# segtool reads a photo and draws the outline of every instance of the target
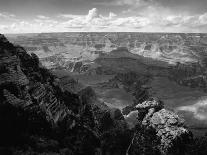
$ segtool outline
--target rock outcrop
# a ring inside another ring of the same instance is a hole
[[[183,145],[188,142],[192,139],[192,135],[191,134],[184,126],[184,120],[180,118],[177,114],[168,110],[164,109],[164,106],[162,102],[155,98],[151,98],[141,104],[137,104],[136,108],[138,111],[138,117],[139,125],[143,126],[150,129],[154,130],[154,131],[156,135],[159,140],[159,149],[161,154],[182,154],[184,153],[184,149]],[[139,143],[135,141],[140,140],[135,137],[139,135],[137,134],[134,135],[134,139],[132,142],[131,148],[128,150],[132,149],[132,150],[137,146],[133,144]]]
[[[153,98],[151,99],[147,99],[149,100],[145,101],[141,104],[136,105],[135,107],[138,111],[139,112],[138,119],[139,120],[141,120],[143,125],[147,125],[154,113],[158,111],[164,107],[163,103],[157,99]]]
[[[177,152],[182,152],[182,143],[187,141],[191,135],[191,133],[185,128],[184,127],[184,120],[180,118],[174,113],[165,109],[163,109],[159,111],[154,113],[151,118],[149,124],[149,126],[153,127],[156,131],[157,132],[157,136],[160,137],[161,141],[161,143],[160,147],[163,153],[167,154],[168,152],[179,151]]]

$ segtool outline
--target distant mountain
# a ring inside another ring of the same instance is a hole
[[[12,35],[9,36],[9,40],[16,44],[23,46],[28,52],[32,52],[36,54],[40,57],[40,61],[49,68],[53,68],[62,66],[66,66],[71,63],[79,61],[86,63],[94,61],[97,58],[104,53],[106,54],[112,51],[120,50],[119,48],[123,47],[128,49],[130,53],[137,55],[154,59],[166,62],[170,64],[176,64],[177,62],[184,63],[191,63],[200,62],[201,59],[205,57],[206,59],[207,43],[206,41],[207,35],[203,34],[178,34],[140,33],[58,33],[54,34],[50,33],[46,34],[42,33],[44,34],[22,35],[12,37]],[[58,62],[51,61],[54,57],[58,57]]]

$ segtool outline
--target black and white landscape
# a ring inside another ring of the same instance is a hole
[[[207,44],[207,5],[205,0],[168,0],[168,4],[165,0],[106,0],[102,1],[88,0],[67,1],[63,0],[58,1],[54,0],[16,0],[0,1],[0,125],[0,155],[34,155],[38,154],[45,155],[159,155],[203,155],[207,154]]]

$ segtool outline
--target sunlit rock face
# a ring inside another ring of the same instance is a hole
[[[157,133],[157,136],[161,138],[161,148],[164,154],[165,153],[172,151],[171,148],[172,150],[175,146],[179,148],[175,148],[177,149],[181,149],[179,151],[183,150],[182,149],[175,145],[180,145],[175,143],[179,143],[178,139],[179,139],[181,144],[180,144],[181,146],[183,141],[184,143],[191,135],[189,131],[183,127],[184,120],[179,118],[176,114],[170,111],[163,109],[159,111],[155,113],[154,113],[150,121],[150,126],[151,126],[156,129]]]
[[[159,149],[162,155],[163,154],[168,154],[177,152],[182,153],[182,147],[185,142],[189,142],[192,139],[191,134],[184,126],[184,120],[182,119],[176,114],[163,108],[163,104],[157,98],[152,99],[154,98],[150,99],[149,100],[137,105],[136,108],[138,112],[138,121],[139,121],[141,125],[145,126],[147,128],[151,128],[155,133],[159,140],[160,146],[159,144]],[[135,133],[134,140],[132,143],[131,148],[129,148],[129,151],[133,152],[132,154],[133,154],[136,146],[135,144],[139,141],[136,137]],[[138,137],[140,135],[138,134],[137,134]]]

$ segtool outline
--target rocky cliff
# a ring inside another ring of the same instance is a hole
[[[4,149],[4,147],[11,146],[18,150],[17,147],[20,147],[20,151],[25,151],[21,149],[23,145],[26,149],[31,149],[30,152],[42,151],[45,152],[59,152],[67,146],[67,151],[77,153],[88,151],[92,153],[99,147],[98,138],[94,124],[95,124],[94,118],[90,116],[92,113],[85,115],[87,103],[83,103],[78,95],[66,92],[58,85],[54,76],[46,69],[42,67],[36,55],[34,54],[29,55],[22,47],[16,47],[10,43],[1,34],[0,45],[0,73],[1,71],[0,80],[1,116],[1,141],[2,151],[9,151]],[[90,120],[82,120],[83,115]],[[86,151],[87,146],[93,148]],[[46,148],[38,149],[34,147],[45,147]],[[46,143],[43,146],[39,143]]]
[[[100,150],[110,152],[108,145],[112,142],[107,140],[108,136],[104,137],[104,131],[115,130],[118,124],[122,124],[122,128],[119,132],[125,131],[126,127],[122,114],[120,113],[120,117],[115,118],[117,111],[110,110],[106,106],[104,109],[97,106],[95,94],[91,88],[86,88],[77,93],[65,90],[60,84],[58,79],[49,71],[40,64],[38,57],[34,54],[28,54],[23,48],[12,44],[2,35],[0,35],[0,118],[1,127],[0,132],[0,153],[22,154],[41,153],[49,154],[53,153],[62,154],[99,154]],[[123,146],[118,152],[122,152],[125,151]],[[114,145],[110,149],[117,150],[113,148],[118,144]],[[127,145],[126,143],[125,148],[126,150]],[[103,141],[108,141],[107,143]]]
[[[163,105],[159,100],[147,99],[147,94],[143,89],[145,96],[144,99],[139,92],[140,88],[140,84],[130,80],[125,82],[131,86],[124,88],[129,91],[133,91],[136,99],[136,107],[132,108],[138,111],[138,115],[137,126],[133,129],[129,129],[120,110],[116,109],[110,109],[98,100],[93,89],[89,87],[83,88],[77,92],[65,90],[61,85],[59,79],[41,65],[38,58],[35,54],[28,54],[23,48],[12,44],[2,35],[0,35],[0,122],[1,126],[0,131],[0,154],[58,154],[81,155],[97,155],[101,154],[106,155],[139,154],[147,153],[143,151],[150,147],[151,154],[167,154],[177,150],[176,154],[182,153],[181,148],[186,148],[182,144],[188,142],[191,134],[183,126],[182,120],[174,113],[163,109]],[[129,78],[122,75],[118,84]],[[134,80],[138,77],[130,75]],[[148,144],[148,147],[141,144]],[[141,95],[141,100],[138,99]]]
[[[158,143],[157,148],[160,152],[162,154],[182,154],[186,153],[185,147],[185,143],[188,143],[193,140],[192,134],[184,127],[184,120],[174,113],[165,109],[164,110],[164,106],[162,102],[155,98],[151,98],[146,101],[140,104],[139,104],[135,107],[138,111],[138,118],[139,124],[145,128],[147,128],[145,130],[149,129],[153,131],[155,136],[157,139],[156,143]],[[137,143],[139,143],[139,137],[138,139],[140,133],[135,133],[131,146],[129,149],[130,154],[136,154]]]

